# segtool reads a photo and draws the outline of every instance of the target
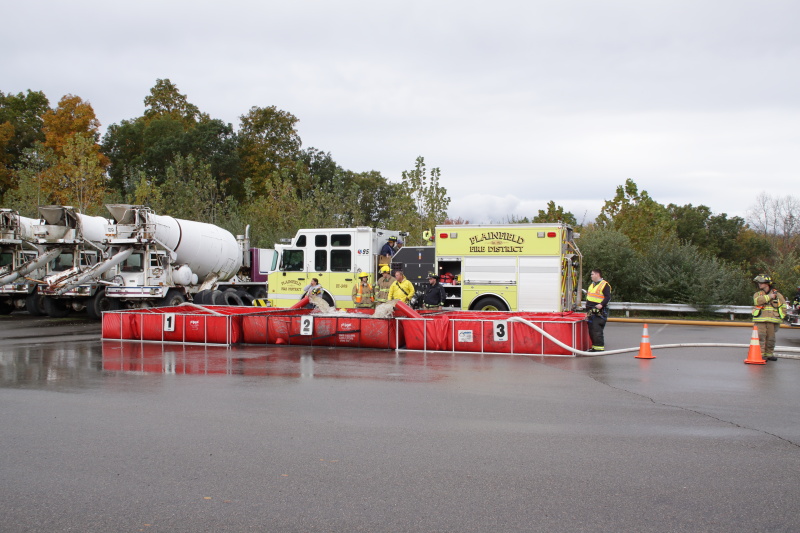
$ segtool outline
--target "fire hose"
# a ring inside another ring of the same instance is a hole
[[[521,323],[527,325],[559,346],[571,352],[575,355],[590,356],[610,355],[624,353],[629,353],[639,351],[640,347],[604,351],[600,352],[589,352],[578,350],[562,342],[531,322],[520,317],[511,317],[507,321]],[[736,348],[749,348],[750,344],[714,343],[681,343],[675,344],[650,345],[650,349],[687,348],[693,347]],[[779,350],[787,352],[800,353],[800,348],[788,347],[777,347],[776,345],[775,350]]]

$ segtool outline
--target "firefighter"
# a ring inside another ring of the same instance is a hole
[[[362,272],[358,274],[359,282],[353,287],[352,294],[353,301],[356,308],[373,308],[375,300],[373,287],[369,283],[369,274],[366,272]]]
[[[771,277],[762,274],[757,276],[753,280],[757,285],[759,290],[753,296],[754,305],[752,313],[754,322],[757,326],[762,357],[768,361],[776,361],[778,357],[774,356],[775,338],[776,331],[785,317],[787,307],[785,298],[772,284]]]
[[[425,309],[437,309],[441,310],[446,298],[445,288],[439,283],[438,276],[432,272],[428,274],[429,284],[426,289],[423,299],[423,305]]]
[[[397,269],[394,276],[396,280],[391,286],[388,293],[388,300],[399,300],[407,304],[413,296],[415,292],[415,290],[412,283],[405,278],[403,272]]]
[[[388,295],[390,287],[397,280],[391,275],[389,266],[385,265],[380,268],[381,277],[377,280],[375,288],[375,301],[376,305],[388,301]]]
[[[380,253],[380,257],[379,259],[382,264],[384,263],[388,264],[393,255],[396,253],[395,247],[397,242],[397,236],[390,236],[387,241],[388,242],[382,246]]]
[[[592,342],[592,346],[589,352],[601,352],[605,350],[604,339],[604,328],[606,324],[608,315],[608,311],[607,307],[611,297],[611,286],[604,280],[600,269],[593,269],[591,272],[591,278],[592,282],[589,287],[586,298],[587,302],[587,323],[590,337]]]

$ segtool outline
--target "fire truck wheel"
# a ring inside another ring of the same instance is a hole
[[[208,305],[226,305],[223,292],[218,290],[214,290],[206,297],[205,302]]]
[[[9,314],[13,311],[14,307],[13,303],[12,302],[0,301],[0,315],[4,315]]]
[[[165,297],[158,302],[157,307],[173,307],[178,306],[185,302],[186,299],[183,293],[179,291],[174,289],[169,289]]]
[[[114,311],[120,309],[120,303],[117,299],[106,296],[104,289],[99,289],[95,295],[86,302],[86,310],[89,317],[95,319],[101,319],[103,311]]]
[[[334,301],[332,296],[326,291],[323,291],[322,298],[331,308],[335,307]]]
[[[70,311],[70,306],[66,300],[57,299],[50,297],[44,297],[44,309],[47,315],[52,318],[63,318],[69,315]]]
[[[235,289],[228,289],[223,292],[223,296],[225,303],[224,305],[231,306],[243,306],[244,304],[241,298]]]
[[[253,299],[266,299],[268,295],[267,290],[264,288],[251,288],[250,292],[252,293]]]
[[[472,310],[483,311],[507,311],[509,310],[503,301],[498,298],[494,297],[485,297],[480,299],[472,306]]]
[[[237,293],[242,301],[244,306],[252,306],[255,298],[252,294],[244,290],[238,290]]]
[[[45,316],[46,314],[44,307],[44,297],[36,292],[27,296],[25,306],[27,311],[33,316]]]

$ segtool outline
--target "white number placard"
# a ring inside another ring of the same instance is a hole
[[[300,323],[300,335],[313,335],[313,326],[314,316],[302,316]]]
[[[166,332],[173,332],[175,329],[175,313],[164,313],[164,319],[163,330]]]
[[[508,341],[508,322],[504,320],[493,321],[494,341]]]

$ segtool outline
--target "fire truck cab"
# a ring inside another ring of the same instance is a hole
[[[370,273],[370,282],[374,283],[379,261],[380,250],[390,237],[398,238],[402,232],[366,227],[343,228],[301,229],[288,244],[276,244],[275,249],[279,252],[280,260],[278,271],[271,274],[268,279],[268,297],[273,307],[290,307],[304,296],[304,288],[310,283],[312,278],[317,278],[323,290],[322,297],[330,305],[341,308],[353,308],[352,289],[360,272]]]

